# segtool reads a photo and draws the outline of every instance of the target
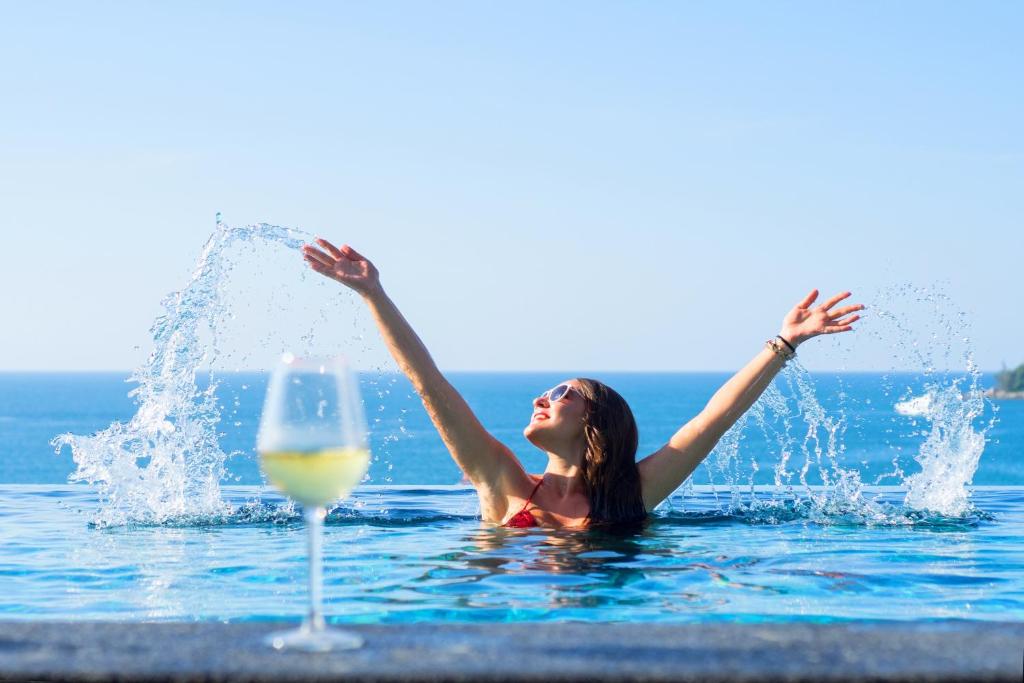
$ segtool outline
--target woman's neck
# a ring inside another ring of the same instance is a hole
[[[559,497],[563,498],[586,493],[580,465],[583,455],[567,458],[555,452],[547,452],[549,460],[544,475],[545,486],[554,491]]]

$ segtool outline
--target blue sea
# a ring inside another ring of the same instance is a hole
[[[681,489],[640,529],[620,533],[501,529],[480,522],[477,505],[404,377],[372,372],[360,377],[374,457],[367,481],[329,513],[325,534],[325,609],[333,622],[480,621],[636,621],[913,619],[1024,619],[1024,402],[979,400],[968,378],[938,374],[811,374],[789,370]],[[298,618],[305,608],[305,535],[297,509],[262,483],[253,448],[267,379],[259,373],[198,374],[198,396],[209,396],[219,454],[195,453],[220,480],[192,488],[168,480],[196,475],[187,468],[147,481],[148,449],[160,450],[160,435],[131,437],[142,444],[134,454],[110,453],[90,434],[122,435],[139,409],[126,373],[0,374],[0,618],[228,620]],[[717,373],[587,373],[615,387],[629,402],[640,426],[640,457],[655,450],[703,406],[728,375]],[[546,459],[522,437],[535,395],[576,373],[451,373],[450,378],[492,434],[510,446],[532,472],[542,472]],[[77,464],[70,446],[50,443],[62,433],[81,436]]]
[[[68,448],[56,455],[50,440],[62,433],[85,435],[106,429],[114,422],[127,423],[137,411],[127,373],[0,373],[0,484],[61,484],[76,469]],[[851,373],[811,375],[814,395],[831,417],[841,421],[840,462],[860,473],[863,482],[899,486],[901,479],[892,475],[894,458],[909,473],[914,470],[914,459],[933,426],[926,416],[900,414],[894,406],[927,394],[927,385],[937,378],[908,373]],[[460,475],[407,380],[400,375],[372,373],[361,377],[373,458],[367,484],[458,484]],[[724,373],[591,373],[623,394],[633,410],[640,432],[639,458],[658,449],[688,420],[695,416],[729,375]],[[542,472],[547,458],[521,435],[532,414],[532,399],[573,373],[449,373],[449,378],[491,433],[513,450],[531,472]],[[213,374],[221,416],[217,426],[221,448],[228,456],[225,484],[262,485],[255,453],[255,438],[266,385],[266,375],[255,373]],[[980,430],[995,415],[996,423],[984,433],[985,447],[972,483],[985,486],[1024,485],[1024,401],[998,401],[975,421]],[[693,477],[695,484],[773,484],[773,470],[780,457],[780,443],[752,424],[742,434],[737,482],[729,482],[713,467],[703,467]],[[210,374],[198,375],[200,390],[209,386]],[[810,484],[823,483],[816,469],[810,472]],[[992,376],[982,376],[981,386],[993,386]],[[796,416],[801,407],[794,403],[791,408]]]

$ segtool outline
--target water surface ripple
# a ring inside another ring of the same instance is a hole
[[[881,520],[832,516],[782,503],[778,515],[750,506],[727,512],[707,488],[682,496],[642,529],[616,532],[501,529],[479,521],[475,495],[462,487],[366,487],[330,514],[325,532],[325,609],[332,621],[351,623],[514,621],[528,620],[657,622],[955,618],[1010,621],[1024,617],[1024,560],[1020,540],[1024,527],[1024,487],[978,487],[973,490],[974,512],[960,517],[929,517],[899,513],[904,491],[868,487],[867,493],[892,514]],[[305,607],[305,535],[296,510],[275,494],[252,487],[225,487],[224,494],[233,511],[222,519],[207,518],[196,524],[90,526],[99,498],[82,485],[5,485],[0,492],[0,619],[241,620],[299,618]]]

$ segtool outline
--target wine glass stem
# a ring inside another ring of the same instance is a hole
[[[321,506],[310,506],[304,508],[304,513],[308,530],[309,580],[309,593],[310,603],[306,623],[307,629],[311,631],[321,631],[326,627],[321,611],[322,589],[322,525],[326,510]]]

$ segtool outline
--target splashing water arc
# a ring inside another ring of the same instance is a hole
[[[164,312],[152,325],[153,350],[143,365],[134,371],[128,381],[137,384],[131,393],[139,409],[127,424],[115,422],[106,429],[90,436],[63,434],[52,440],[57,452],[69,446],[77,469],[68,480],[87,483],[96,488],[101,505],[96,525],[105,526],[137,522],[158,524],[178,520],[218,518],[231,513],[221,496],[220,483],[225,473],[226,455],[219,446],[216,427],[221,418],[215,396],[216,383],[211,379],[208,387],[200,391],[195,380],[201,364],[211,361],[217,345],[202,342],[201,335],[207,331],[216,338],[218,324],[226,314],[220,288],[229,265],[228,253],[233,243],[258,241],[295,250],[312,236],[294,229],[265,224],[233,228],[220,221],[219,213],[216,230],[204,246],[187,286],[163,299]]]

